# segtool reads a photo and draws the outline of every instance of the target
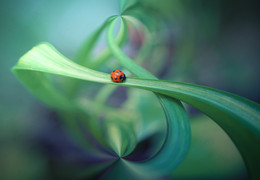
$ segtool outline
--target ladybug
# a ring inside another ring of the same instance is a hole
[[[115,71],[111,72],[110,77],[111,75],[111,79],[113,82],[122,83],[126,78],[125,74],[121,71],[119,70],[113,70]]]

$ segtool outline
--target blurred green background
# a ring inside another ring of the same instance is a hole
[[[11,1],[0,1],[0,35],[1,39],[0,48],[1,55],[0,62],[0,164],[0,179],[56,179],[55,173],[49,155],[37,145],[38,132],[47,131],[52,128],[58,126],[58,122],[49,122],[48,119],[52,119],[55,114],[35,99],[20,83],[12,73],[11,69],[22,55],[38,43],[44,41],[50,42],[68,58],[72,58],[77,48],[83,40],[110,16],[119,13],[118,0],[94,0],[64,1],[58,0],[54,1],[48,0],[15,0]],[[162,71],[156,73],[156,68],[150,70],[162,79],[181,81],[204,85],[234,93],[260,103],[260,77],[259,73],[260,63],[260,27],[258,5],[257,1],[215,0],[211,1],[203,0],[194,1],[188,0],[181,1],[169,0],[164,0],[159,3],[154,0],[141,0],[142,3],[158,9],[169,24],[167,29],[160,29],[159,32],[163,33],[169,31],[174,35],[166,44],[172,48],[163,49],[169,59]],[[199,112],[188,106],[187,108],[191,117],[195,116],[195,120],[192,120],[193,144],[187,160],[176,171],[173,177],[182,179],[191,178],[207,178],[211,177],[228,178],[246,178],[245,170],[240,156],[226,135],[212,122],[203,116],[200,118]],[[205,151],[206,156],[196,160],[191,153]],[[206,142],[205,136],[214,138],[213,144]],[[55,135],[58,141],[62,141],[63,136]],[[100,46],[104,46],[105,42],[104,37],[101,41]],[[230,158],[226,163],[228,167],[223,167],[223,162]],[[202,161],[200,167],[195,163]],[[207,165],[202,162],[209,161]]]

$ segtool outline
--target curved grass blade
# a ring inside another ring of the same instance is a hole
[[[131,22],[128,24],[131,24],[137,31],[141,31],[143,33],[144,39],[142,43],[142,45],[140,49],[138,50],[138,54],[136,55],[135,60],[138,64],[139,63],[143,62],[150,52],[152,48],[153,44],[151,36],[151,34],[144,24],[137,19],[131,16],[128,16],[124,15],[124,18],[128,21],[126,22]],[[122,28],[119,30],[123,30]]]
[[[99,53],[98,57],[94,58],[95,57],[91,57],[91,53],[93,50],[99,38],[109,24],[112,23],[113,19],[117,18],[119,16],[112,16],[109,18],[87,39],[80,48],[75,59],[76,59],[76,63],[77,62],[81,65],[88,67],[92,69],[95,69],[105,62],[105,60],[109,59],[111,57],[111,53],[108,48],[106,48],[100,53]],[[116,42],[120,47],[125,42],[126,38],[125,34],[121,31],[120,30],[116,38]]]
[[[96,58],[91,58],[91,54],[99,38],[105,29],[112,21],[114,19],[118,16],[116,15],[108,18],[97,30],[92,33],[92,35],[87,38],[80,47],[77,53],[76,54],[75,61],[79,64],[88,67],[92,68],[96,68],[98,67],[106,60],[111,56],[110,52],[106,49]],[[71,82],[68,82],[67,93],[66,93],[68,97],[73,97],[76,93],[80,86],[80,81],[78,80],[72,79]],[[121,32],[120,31],[116,39],[117,43],[122,44],[124,43],[125,37],[123,37]]]
[[[258,175],[256,166],[257,167],[253,161],[254,157],[256,157],[260,158],[260,153],[256,153],[258,152],[254,150],[252,150],[254,155],[252,156],[247,152],[248,148],[242,145],[241,140],[236,139],[239,137],[239,133],[237,134],[235,133],[231,127],[226,128],[228,126],[226,122],[221,122],[217,121],[219,125],[223,127],[223,129],[225,129],[228,134],[233,134],[231,135],[230,135],[234,142],[238,147],[241,153],[244,158],[249,170],[249,174]],[[129,70],[132,69],[133,71],[138,68],[137,65],[131,62],[131,59],[126,56],[124,56],[124,53],[119,49],[121,48],[117,47],[113,39],[113,35],[112,31],[114,27],[115,21],[118,19],[114,19],[112,23],[111,23],[109,27],[107,39],[108,39],[108,44],[110,48],[113,53],[124,66],[129,68]],[[249,129],[255,134],[252,135],[250,134],[251,132],[244,131],[247,141],[259,141],[260,133],[259,135],[260,120],[259,122],[260,116],[254,118],[258,118],[258,123],[257,121],[249,123],[244,123],[243,125],[250,125]],[[213,117],[212,112],[216,111],[215,109],[211,109],[210,108],[205,106],[203,109],[209,109],[208,111],[210,117],[214,119],[219,119],[223,118],[228,120],[228,116],[221,115],[221,113],[217,112]],[[139,66],[140,67],[137,72],[141,74],[141,72],[142,72],[146,73],[141,76],[141,77],[150,79],[150,77],[148,76],[146,71],[141,71],[141,67]],[[239,123],[236,127],[242,131],[243,129]],[[259,146],[260,146],[260,144],[259,143],[257,145],[257,143],[253,145],[254,149]],[[121,18],[121,23],[124,23],[124,17]],[[217,109],[220,111],[224,111],[224,109]],[[239,116],[235,117],[238,118],[242,118]],[[196,105],[200,103],[198,102],[197,101]],[[249,117],[246,117],[244,113],[243,115],[247,118]],[[233,136],[237,136],[234,139]],[[247,157],[245,157],[245,154],[247,154]],[[250,118],[246,120],[250,120]],[[232,104],[229,105],[232,106]],[[235,105],[238,106],[238,104]],[[259,136],[257,137],[254,136]]]
[[[91,36],[90,36],[85,40],[79,49],[79,50],[76,55],[75,60],[78,64],[84,65],[86,60],[90,55],[98,40],[100,36],[104,30],[112,21],[114,19],[118,16],[116,15],[108,18],[97,30],[93,32]]]
[[[79,112],[81,113],[80,116],[85,119],[90,118],[84,113],[83,113],[76,103],[65,96],[57,90],[51,81],[49,75],[37,72],[33,72],[33,81],[32,78],[32,74],[23,72],[19,72],[19,78],[22,79],[23,83],[31,93],[39,99],[45,104],[58,112],[62,120],[62,122],[66,129],[70,134],[77,142],[82,147],[88,152],[92,154],[97,154],[101,157],[103,156],[93,145],[86,137],[82,131],[82,128],[76,117],[79,116]],[[93,132],[94,135],[98,137],[98,133],[93,127],[97,128],[88,121],[87,129]],[[99,142],[102,142],[99,137]]]
[[[260,177],[258,169],[260,160],[260,155],[259,151],[260,147],[260,105],[242,97],[219,90],[202,86],[177,82],[156,80],[133,78],[128,77],[124,83],[113,83],[110,79],[110,75],[106,73],[95,71],[76,64],[69,60],[61,54],[53,47],[47,43],[42,43],[32,49],[23,56],[20,59],[13,69],[13,71],[20,80],[32,91],[36,87],[31,84],[35,79],[35,74],[40,72],[53,74],[95,82],[138,88],[159,93],[168,96],[178,99],[187,103],[198,109],[202,112],[206,114],[214,120],[224,129],[231,138],[241,153],[252,179],[259,179]],[[31,81],[25,79],[25,77],[30,77]],[[38,98],[43,99],[37,96]]]
[[[179,165],[179,164],[185,157],[189,147],[190,139],[190,132],[189,121],[186,112],[181,103],[178,100],[157,94],[158,98],[164,110],[166,118],[167,124],[167,129],[166,138],[163,146],[159,152],[153,157],[146,161],[136,165],[136,169],[137,169],[144,174],[148,174],[151,176],[156,176],[166,174],[170,172]],[[129,70],[134,76],[150,79],[158,79],[149,72],[138,65],[121,51],[114,40],[113,32],[115,24],[117,19],[114,19],[112,23],[110,24],[107,35],[108,46],[113,54],[115,56],[122,66]],[[121,19],[121,22],[123,30],[126,34],[126,23],[124,19]],[[165,168],[159,168],[163,166]]]

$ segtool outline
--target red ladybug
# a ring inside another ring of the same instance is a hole
[[[126,78],[125,74],[121,71],[119,70],[115,70],[110,74],[111,76],[111,80],[114,82],[120,83],[123,82]]]

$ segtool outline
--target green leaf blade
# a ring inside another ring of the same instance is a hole
[[[124,83],[113,83],[110,79],[109,74],[104,73],[85,68],[70,61],[59,53],[53,47],[45,43],[34,48],[21,58],[13,70],[19,78],[20,72],[31,73],[35,71],[60,75],[72,78],[76,78],[84,80],[121,86],[133,87],[155,92],[181,100],[193,106],[209,116],[219,124],[227,133],[232,139],[242,155],[246,163],[249,173],[253,179],[259,179],[259,175],[258,168],[260,160],[260,155],[259,151],[260,147],[260,106],[253,102],[244,98],[222,91],[206,87],[178,82],[165,81],[146,79],[132,78],[128,77]],[[31,76],[33,81],[34,76]],[[24,81],[25,84],[29,82]]]
[[[146,161],[141,163],[125,163],[131,164],[134,169],[140,174],[144,176],[152,177],[165,175],[170,172],[175,168],[182,162],[186,155],[189,147],[190,141],[190,129],[188,117],[185,110],[182,105],[179,101],[172,98],[166,96],[158,95],[157,96],[164,110],[166,118],[167,124],[167,129],[166,138],[163,146],[157,154]],[[152,79],[157,79],[156,77],[146,70],[137,64],[130,58],[124,54],[120,48],[116,43],[114,39],[113,32],[115,24],[118,19],[114,19],[112,23],[110,24],[108,29],[107,36],[108,45],[112,53],[117,59],[123,67],[127,69],[137,77]],[[120,32],[122,28],[122,30],[125,34],[127,33],[126,28],[126,22],[124,18],[120,18],[121,22]],[[164,167],[166,168],[159,168]]]

